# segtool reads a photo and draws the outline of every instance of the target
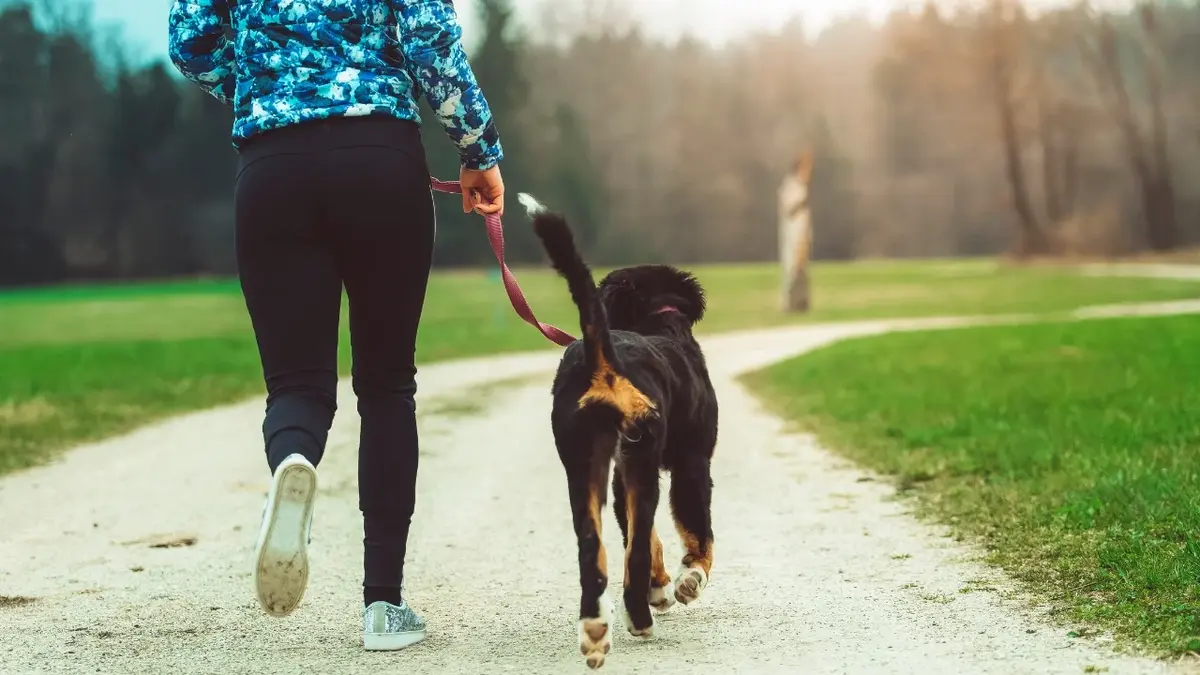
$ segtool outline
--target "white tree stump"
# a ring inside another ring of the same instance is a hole
[[[782,271],[781,305],[784,312],[807,312],[810,308],[809,264],[812,244],[812,226],[808,198],[813,159],[811,150],[807,150],[799,155],[793,168],[784,178],[778,189],[778,205],[779,217],[778,226],[780,263]]]

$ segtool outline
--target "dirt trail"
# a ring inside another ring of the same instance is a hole
[[[576,643],[577,569],[563,478],[548,429],[549,381],[557,353],[552,351],[430,366],[420,372],[423,446],[418,509],[410,546],[409,595],[432,626],[428,642],[402,653],[363,653],[358,622],[361,526],[355,489],[356,418],[348,388],[320,470],[321,488],[313,529],[313,573],[304,605],[289,619],[271,619],[258,609],[250,585],[251,554],[267,483],[259,436],[261,402],[255,401],[180,417],[70,453],[59,463],[0,479],[0,596],[33,598],[28,604],[0,599],[0,673],[376,673],[559,673],[585,671]],[[1101,644],[1072,639],[994,591],[962,593],[963,588],[1008,587],[992,570],[970,560],[974,553],[907,515],[886,484],[818,447],[810,437],[787,432],[732,379],[739,373],[852,335],[963,323],[938,319],[787,328],[713,337],[704,340],[722,403],[721,438],[714,469],[716,557],[713,580],[700,604],[670,610],[651,641],[636,641],[618,627],[607,673],[1081,673],[1089,665],[1116,673],[1181,672],[1160,662],[1114,655]],[[606,514],[611,570],[621,570],[619,532]],[[669,559],[681,555],[674,538],[665,540]],[[1169,309],[1200,312],[1200,302]]]

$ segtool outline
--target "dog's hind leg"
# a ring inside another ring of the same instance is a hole
[[[636,450],[623,452],[623,461],[618,464],[624,488],[624,504],[614,504],[614,510],[624,508],[628,531],[625,553],[624,591],[623,595],[627,628],[633,636],[648,637],[652,634],[653,622],[649,602],[651,594],[652,542],[654,531],[654,516],[659,498],[658,469],[656,464],[646,460]]]
[[[615,434],[611,440],[599,439],[593,445],[582,445],[583,451],[576,455],[560,452],[566,469],[574,526],[577,535],[581,591],[579,633],[580,650],[590,668],[598,668],[603,665],[607,654],[611,648],[611,626],[612,603],[606,592],[608,583],[607,556],[602,538],[602,511],[606,501],[608,471],[615,442]]]
[[[711,503],[712,487],[709,458],[692,455],[671,470],[670,504],[677,530],[685,550],[680,571],[675,580],[675,598],[685,605],[699,599],[710,578],[713,562],[714,538],[711,523]]]
[[[650,533],[650,550],[651,560],[650,589],[648,595],[648,603],[657,612],[665,612],[676,603],[671,578],[665,566],[662,544],[656,529],[652,526]],[[613,472],[612,486],[614,510],[622,535],[624,546],[629,549],[628,511],[618,506],[626,503],[626,494],[621,471]]]
[[[676,599],[673,582],[665,566],[663,546],[655,528],[651,529],[651,582],[649,596],[649,603],[658,613],[665,612],[676,604]]]

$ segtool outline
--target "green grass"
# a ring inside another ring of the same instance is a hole
[[[914,496],[920,512],[952,525],[959,534],[984,545],[990,560],[1054,601],[1066,622],[1102,626],[1144,648],[1169,653],[1200,649],[1200,385],[1200,316],[1182,316],[980,328],[885,335],[840,343],[747,376],[748,383],[782,412],[855,461],[894,476],[901,490]]]
[[[206,280],[190,282],[68,287],[0,292],[0,473],[36,464],[69,445],[118,433],[163,416],[261,393],[261,373],[245,307],[236,280]],[[710,292],[710,313],[700,329],[707,332],[807,321],[961,314],[1056,311],[1097,303],[1200,297],[1200,284],[1170,280],[1086,277],[1050,267],[1012,268],[985,261],[909,261],[849,264],[819,264],[814,269],[814,312],[799,319],[781,314],[776,307],[777,271],[770,265],[709,266],[694,268]],[[430,284],[418,345],[419,363],[473,355],[553,347],[513,314],[498,278],[483,271],[435,274]],[[517,270],[522,286],[539,317],[576,333],[578,319],[562,281],[544,270]],[[350,362],[343,320],[341,367],[346,372]]]

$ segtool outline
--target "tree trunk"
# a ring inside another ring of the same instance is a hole
[[[1042,154],[1042,177],[1046,220],[1050,223],[1059,223],[1063,216],[1062,194],[1060,190],[1062,161],[1057,143],[1057,116],[1046,109],[1051,106],[1045,99],[1045,92],[1039,92],[1038,113],[1039,131]]]
[[[1121,134],[1130,165],[1138,181],[1145,227],[1144,240],[1154,250],[1170,250],[1180,244],[1180,232],[1176,221],[1174,192],[1167,146],[1166,122],[1163,107],[1162,73],[1165,68],[1153,8],[1146,3],[1139,8],[1146,46],[1145,74],[1151,113],[1149,140],[1145,138],[1135,113],[1134,106],[1121,70],[1116,31],[1108,21],[1102,21],[1099,26],[1099,51],[1096,55],[1081,43],[1081,51],[1099,87],[1108,90],[1107,108]]]
[[[1016,37],[1009,33],[1015,29],[1004,15],[1003,7],[997,2],[993,7],[990,19],[990,76],[993,94],[993,100],[997,113],[1005,161],[1005,171],[1009,185],[1011,203],[1018,221],[1019,235],[1016,253],[1020,258],[1050,252],[1049,239],[1039,225],[1029,194],[1021,153],[1020,133],[1018,128],[1016,103],[1013,98],[1015,60],[1013,43]]]
[[[1147,242],[1154,251],[1167,251],[1175,248],[1180,244],[1179,230],[1176,217],[1175,202],[1173,185],[1169,179],[1164,181],[1155,181],[1143,187],[1142,194],[1142,204],[1147,226],[1146,234]]]
[[[1032,206],[1027,187],[1025,172],[1020,152],[1020,140],[1016,120],[1016,114],[1006,78],[997,83],[997,104],[1004,150],[1006,174],[1009,184],[1011,203],[1017,217],[1020,237],[1016,253],[1020,258],[1049,252],[1049,242],[1038,222]]]
[[[1063,143],[1061,163],[1061,175],[1059,176],[1061,195],[1060,207],[1064,216],[1069,216],[1074,213],[1079,181],[1079,152],[1081,131],[1079,127],[1081,121],[1074,108],[1068,106],[1064,106],[1059,108],[1059,129]]]
[[[1170,250],[1180,245],[1181,239],[1176,217],[1174,188],[1169,156],[1166,118],[1164,109],[1163,74],[1166,67],[1157,28],[1157,19],[1152,5],[1145,4],[1140,7],[1140,16],[1146,43],[1146,60],[1145,71],[1151,115],[1151,159],[1153,176],[1150,184],[1142,191],[1152,203],[1144,204],[1150,245],[1156,250]]]

